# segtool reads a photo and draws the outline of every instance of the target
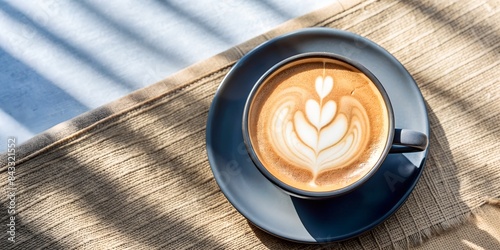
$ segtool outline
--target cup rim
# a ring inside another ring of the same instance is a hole
[[[310,199],[324,199],[339,196],[350,192],[361,186],[377,172],[387,156],[391,148],[395,131],[394,118],[394,114],[388,94],[379,80],[367,69],[362,65],[348,58],[337,54],[326,52],[308,52],[295,55],[287,58],[277,63],[267,70],[257,81],[252,88],[245,102],[242,123],[242,128],[244,143],[248,153],[252,161],[259,171],[271,182],[286,193],[299,198]],[[385,103],[388,115],[388,135],[386,143],[381,155],[373,167],[365,175],[355,182],[345,187],[338,189],[326,191],[317,191],[319,192],[305,190],[294,187],[283,182],[270,173],[258,157],[251,143],[248,126],[250,106],[259,89],[267,78],[280,68],[292,62],[309,58],[326,58],[340,61],[352,66],[364,74],[375,84]]]

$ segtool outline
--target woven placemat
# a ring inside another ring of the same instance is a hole
[[[417,248],[420,250],[452,249],[475,249],[479,250],[486,249],[499,249],[500,243],[500,211],[499,207],[488,205],[481,207],[481,212],[476,212],[470,222],[459,227],[453,230],[449,230],[443,233],[438,237],[432,237]]]
[[[15,190],[15,245],[9,241],[8,226],[4,226],[0,239],[0,248],[32,249],[37,248],[127,248],[138,249],[161,248],[308,248],[330,247],[350,249],[395,248],[420,244],[425,239],[466,222],[488,199],[494,202],[500,195],[500,85],[499,60],[500,29],[499,1],[367,1],[345,0],[300,18],[294,19],[265,34],[110,104],[52,128],[23,145],[17,145],[13,186],[7,180],[9,173],[7,155],[0,155],[2,187],[8,193]],[[425,171],[411,196],[395,215],[374,229],[354,239],[322,246],[291,243],[266,234],[253,226],[231,206],[219,189],[212,175],[205,151],[205,128],[209,106],[219,84],[232,65],[248,51],[268,39],[302,27],[323,26],[348,30],[363,35],[379,44],[400,60],[414,77],[422,92],[428,108],[431,128],[430,152]],[[9,207],[13,204],[7,194],[0,197],[2,225],[10,223]]]

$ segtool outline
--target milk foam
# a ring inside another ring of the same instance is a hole
[[[313,176],[311,183],[312,186],[317,176],[321,171],[330,170],[341,167],[348,163],[359,150],[366,146],[369,130],[368,116],[365,109],[355,98],[348,96],[341,97],[339,104],[332,100],[328,100],[327,96],[332,90],[334,82],[331,76],[318,76],[315,83],[316,99],[308,99],[303,110],[294,110],[290,107],[297,106],[296,99],[283,98],[275,110],[268,110],[272,118],[272,124],[269,128],[270,142],[280,157],[288,160],[310,171]],[[285,97],[289,94],[285,91],[279,94]],[[289,89],[295,92],[296,89]]]
[[[284,66],[268,77],[259,89],[249,111],[249,133],[251,142],[259,159],[270,173],[280,180],[296,188],[313,191],[325,191],[339,189],[354,183],[370,171],[381,156],[387,142],[388,128],[388,114],[383,98],[373,82],[356,68],[337,60],[324,58],[307,58]]]

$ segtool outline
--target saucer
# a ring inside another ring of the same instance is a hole
[[[415,186],[423,170],[428,149],[421,152],[389,154],[377,173],[359,188],[345,195],[325,200],[306,200],[293,197],[283,192],[266,179],[259,171],[248,156],[243,140],[241,123],[245,101],[253,86],[257,81],[269,68],[288,57],[307,52],[328,52],[337,54],[358,62],[364,66],[378,78],[386,91],[393,106],[396,128],[405,128],[421,132],[429,136],[429,122],[424,100],[414,80],[398,60],[385,50],[370,40],[349,32],[327,28],[308,28],[272,39],[257,47],[242,58],[228,73],[217,90],[209,111],[206,132],[206,138],[208,158],[215,178],[221,190],[228,200],[241,214],[259,228],[273,235],[292,241],[307,243],[320,243],[344,240],[358,235],[380,224],[396,211],[406,200]]]

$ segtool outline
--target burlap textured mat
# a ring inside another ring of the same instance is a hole
[[[453,230],[449,230],[438,237],[433,237],[417,248],[423,250],[448,249],[498,249],[500,240],[500,211],[499,207],[489,206],[491,205],[485,205],[480,212],[475,213],[470,222],[462,225]]]
[[[117,248],[145,249],[154,248],[301,248],[405,248],[464,224],[471,225],[468,221],[483,210],[482,206],[488,198],[493,204],[500,195],[500,89],[499,56],[500,28],[499,1],[372,1],[362,2],[346,0],[300,18],[292,20],[274,30],[115,102],[56,127],[16,149],[16,244],[9,242],[6,225],[0,235],[0,248],[32,249],[45,247],[51,249],[86,248],[90,249]],[[321,246],[290,243],[268,235],[253,226],[232,207],[220,191],[212,176],[205,150],[205,125],[209,106],[219,83],[230,68],[241,56],[265,40],[296,29],[311,26],[324,26],[348,30],[363,35],[376,42],[396,56],[416,79],[428,106],[432,133],[430,153],[424,173],[412,195],[397,213],[375,229],[349,241]],[[0,213],[3,225],[9,223],[9,196],[2,195]],[[8,188],[7,155],[2,155],[0,161],[3,190]],[[496,247],[500,244],[488,230],[481,230],[485,235],[493,239],[487,247]],[[481,247],[481,243],[468,238],[460,246],[469,248],[471,243]]]

